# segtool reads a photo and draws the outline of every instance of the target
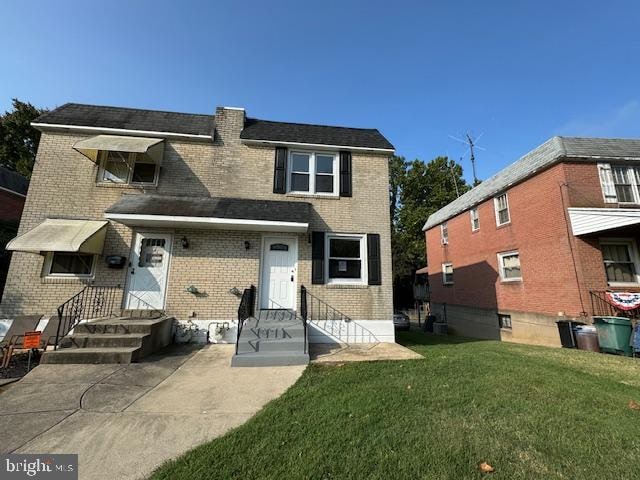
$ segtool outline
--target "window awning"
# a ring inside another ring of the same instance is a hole
[[[137,153],[144,154],[156,163],[161,163],[163,151],[163,139],[154,138],[108,135],[98,135],[78,142],[72,147],[77,151],[85,156],[94,162],[98,162],[98,152],[102,150],[105,151],[113,151]]]
[[[133,194],[124,196],[105,211],[105,218],[130,226],[159,227],[173,227],[209,229],[245,230],[279,232],[306,232],[309,225],[311,204],[302,202],[210,197],[189,197]]]
[[[640,209],[612,208],[568,208],[573,234],[577,236],[604,231],[610,230],[627,226],[640,224]]]
[[[71,252],[97,254],[102,253],[108,222],[104,220],[95,221],[91,220],[48,219],[31,230],[11,240],[6,246],[6,250],[35,253],[48,252]]]

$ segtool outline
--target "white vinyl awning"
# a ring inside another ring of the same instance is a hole
[[[605,231],[628,226],[640,224],[640,209],[612,208],[568,208],[569,215],[573,233],[576,236]]]
[[[136,153],[144,154],[156,163],[161,163],[163,151],[163,139],[159,138],[136,137],[111,135],[98,135],[78,142],[72,147],[77,151],[85,156],[94,162],[98,162],[98,151],[112,151]]]
[[[6,246],[6,250],[35,253],[50,252],[67,252],[97,254],[102,254],[108,221],[57,219],[46,219],[45,221],[31,230],[11,240]]]

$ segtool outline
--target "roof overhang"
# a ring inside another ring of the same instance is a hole
[[[340,149],[341,150],[358,151],[375,153],[380,154],[392,154],[396,151],[392,149],[377,148],[354,146],[305,143],[267,140],[253,139],[241,139],[243,144],[250,145],[257,145],[282,146],[300,148],[306,148],[334,150]]]
[[[306,202],[263,200],[222,197],[198,197],[146,195],[124,195],[104,212],[105,218],[132,227],[156,227],[243,230],[278,232],[307,232],[309,224],[311,205]]]
[[[239,219],[208,217],[177,216],[161,215],[151,215],[104,213],[105,218],[132,227],[160,227],[210,229],[245,230],[258,231],[303,233],[308,231],[309,223],[277,221]]]
[[[171,132],[128,129],[83,126],[79,125],[53,124],[34,122],[30,125],[39,130],[67,131],[75,131],[85,133],[120,135],[142,135],[147,137],[151,137],[172,139],[186,139],[194,141],[198,140],[203,141],[213,141],[213,135],[190,134]]]
[[[94,162],[98,162],[98,155],[99,151],[107,151],[126,152],[143,154],[155,163],[161,163],[164,146],[163,144],[164,140],[160,138],[137,137],[129,136],[107,135],[99,135],[76,142],[73,146],[74,149]]]
[[[600,232],[623,227],[640,224],[640,209],[606,208],[576,208],[572,207],[568,209],[573,234],[577,236]]]
[[[98,254],[102,253],[108,222],[104,220],[45,219],[45,221],[31,230],[11,240],[6,246],[6,250],[34,253],[51,252],[64,252]]]

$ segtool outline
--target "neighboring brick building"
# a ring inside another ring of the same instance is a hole
[[[640,231],[640,140],[603,139],[554,137],[431,216],[424,225],[432,306],[435,313],[446,317],[451,329],[460,335],[559,346],[559,336],[555,322],[563,317],[587,320],[594,315],[615,311],[605,291],[640,292],[640,257],[637,243]]]
[[[10,239],[16,235],[24,205],[29,183],[28,179],[19,174],[4,167],[0,166],[0,297],[2,294],[10,261],[11,253],[5,250],[5,245]]]
[[[299,308],[301,286],[372,333],[381,341],[394,341],[390,233],[388,202],[388,159],[394,148],[377,130],[282,123],[246,118],[244,109],[220,107],[213,116],[70,104],[66,104],[33,122],[42,135],[18,238],[9,246],[15,251],[1,308],[3,315],[35,313],[49,314],[87,284],[118,286],[123,308],[159,308],[181,321],[192,320],[205,331],[212,322],[236,322],[239,300],[233,293],[256,284],[261,308]],[[315,328],[310,333],[310,341],[329,341],[334,330]]]

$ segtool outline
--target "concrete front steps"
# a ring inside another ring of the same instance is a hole
[[[136,362],[171,343],[171,331],[174,317],[150,318],[139,318],[117,318],[103,319],[82,323],[75,326],[73,333],[62,339],[57,350],[44,352],[40,363],[51,364],[126,364]]]
[[[232,367],[305,365],[309,363],[309,356],[305,349],[306,342],[302,320],[296,316],[294,312],[284,310],[274,311],[259,311],[257,318],[253,317],[246,320],[239,339],[237,352],[232,359]]]

